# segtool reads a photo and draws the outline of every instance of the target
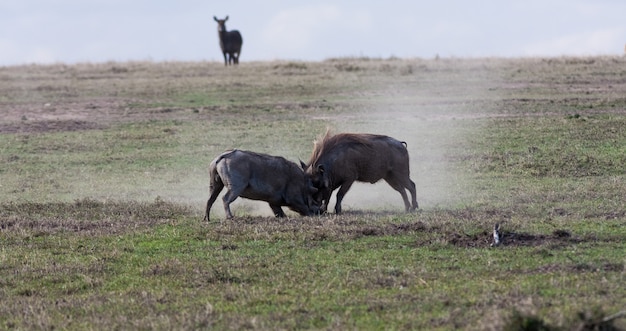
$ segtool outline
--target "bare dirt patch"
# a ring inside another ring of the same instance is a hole
[[[418,220],[397,223],[391,222],[380,223],[367,221],[373,217],[379,218],[387,213],[366,213],[352,212],[341,216],[331,215],[318,217],[290,218],[279,219],[271,217],[238,217],[234,219],[222,222],[216,227],[216,232],[223,236],[237,236],[248,231],[254,231],[258,236],[282,238],[286,234],[296,237],[305,238],[307,242],[311,244],[321,241],[347,241],[370,237],[399,236],[415,236],[412,246],[419,247],[434,245],[448,245],[461,248],[488,248],[493,242],[492,228],[486,228],[482,231],[470,233],[465,233],[454,225],[425,222]],[[539,249],[558,249],[585,242],[613,241],[613,238],[601,239],[589,236],[574,236],[569,230],[559,229],[549,234],[534,234],[522,232],[505,231],[501,233],[501,245],[496,249],[506,249],[510,247],[539,247]]]
[[[623,272],[625,269],[624,264],[612,263],[605,262],[597,265],[587,264],[583,263],[577,264],[548,264],[531,270],[525,271],[529,274],[546,273],[557,273],[562,272],[569,273],[592,272]]]
[[[546,246],[553,248],[565,247],[569,245],[579,243],[586,239],[574,237],[570,235],[564,236],[560,233],[568,232],[564,230],[558,230],[549,235],[506,232],[501,234],[502,244],[498,247],[523,247]],[[437,243],[446,243],[453,246],[463,248],[481,248],[489,247],[493,241],[493,236],[491,230],[485,230],[481,232],[472,234],[453,232],[443,229],[439,229],[439,233],[429,238],[417,240],[415,244],[419,246],[429,245]]]
[[[76,120],[100,122],[117,118],[125,114],[127,106],[130,100],[118,99],[103,97],[95,97],[85,100],[79,100],[59,98],[46,102],[35,102],[31,101],[7,104],[3,108],[3,117],[0,122],[8,123],[22,121],[40,121],[63,120]]]
[[[61,232],[79,233],[85,235],[105,235],[120,234],[139,229],[151,228],[160,224],[169,223],[181,216],[189,216],[192,212],[188,207],[163,201],[158,199],[153,202],[119,202],[115,201],[103,202],[88,199],[84,199],[69,203],[35,203],[31,202],[19,203],[6,203],[0,205],[0,231],[8,233],[27,233],[37,236],[49,235]]]
[[[9,123],[0,123],[0,133],[38,133],[61,132],[68,132],[101,129],[106,126],[97,123],[78,120],[49,120],[47,121],[25,121]]]

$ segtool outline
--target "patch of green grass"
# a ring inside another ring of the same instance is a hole
[[[463,327],[465,321],[475,315],[474,306],[516,307],[514,300],[538,300],[544,317],[567,306],[566,313],[584,312],[586,305],[611,306],[620,302],[623,291],[619,285],[625,265],[611,262],[620,260],[619,253],[603,255],[610,243],[602,240],[616,234],[595,227],[597,237],[592,241],[574,233],[571,242],[557,239],[534,240],[500,249],[489,248],[484,229],[467,219],[446,217],[455,211],[424,211],[420,216],[406,215],[392,224],[378,214],[361,214],[329,218],[303,218],[280,220],[273,218],[250,218],[207,224],[199,223],[197,218],[172,213],[157,202],[143,206],[160,210],[151,216],[130,222],[115,215],[127,213],[136,207],[119,203],[108,212],[98,211],[107,205],[90,202],[78,202],[65,208],[94,212],[86,219],[93,219],[101,230],[93,232],[71,229],[85,222],[77,218],[71,225],[61,222],[40,227],[38,237],[8,242],[3,252],[3,292],[11,298],[29,298],[33,307],[42,307],[62,296],[59,309],[50,310],[50,319],[27,320],[47,326],[75,328],[63,315],[79,316],[83,326],[98,327],[98,316],[124,315],[133,323],[145,323],[144,317],[168,313],[177,326],[205,323],[217,328],[239,328],[248,325],[264,328],[390,327],[428,328],[434,325]],[[33,326],[19,321],[19,313],[5,305],[3,325]],[[22,230],[17,223],[3,226],[6,235],[13,237]],[[114,236],[107,234],[108,221],[120,231]],[[152,319],[153,326],[168,327],[166,320]],[[449,224],[429,221],[441,217],[447,218]],[[121,325],[122,321],[112,318],[109,325]],[[591,294],[604,293],[602,300]],[[137,302],[143,303],[139,311],[136,307]],[[158,223],[145,223],[150,218]],[[197,322],[193,317],[204,316]]]
[[[594,116],[586,119],[574,118],[519,118],[495,122],[482,138],[486,140],[480,143],[491,149],[480,157],[487,161],[478,163],[485,168],[481,170],[542,177],[551,176],[561,177],[618,176],[625,175],[622,165],[626,160],[626,133],[619,128],[626,124],[624,116]],[[504,129],[510,132],[506,140],[493,140],[492,138],[501,136]]]

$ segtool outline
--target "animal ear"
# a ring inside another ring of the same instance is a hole
[[[298,160],[300,161],[301,168],[304,170],[306,170],[307,166],[302,160]]]
[[[224,20],[225,21],[227,21],[229,17],[230,16],[226,16]]]
[[[215,16],[214,15],[214,19],[217,23],[219,21],[217,17]]]
[[[320,164],[321,165],[318,165],[317,169],[320,174],[323,174],[325,170],[324,171],[324,166]]]

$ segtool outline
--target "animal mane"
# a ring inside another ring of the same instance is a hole
[[[367,138],[371,135],[348,133],[331,134],[330,130],[327,130],[324,136],[315,141],[314,142],[314,146],[310,160],[309,165],[315,165],[319,160],[321,156],[331,152],[337,148],[349,146],[360,146],[370,148],[372,144]]]

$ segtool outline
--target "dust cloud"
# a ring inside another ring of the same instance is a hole
[[[481,129],[483,121],[478,120],[485,115],[476,114],[485,110],[476,107],[494,95],[487,96],[490,81],[488,69],[482,68],[480,74],[484,80],[481,84],[464,83],[463,77],[454,77],[456,82],[449,84],[439,84],[424,92],[414,86],[390,86],[389,90],[377,92],[388,97],[385,105],[375,100],[370,104],[364,98],[362,110],[351,116],[334,120],[330,128],[334,133],[343,132],[373,133],[387,135],[407,143],[410,159],[411,179],[416,183],[417,199],[420,208],[452,207],[464,204],[471,200],[472,191],[470,173],[467,169],[462,169],[458,162],[460,153],[466,152],[467,140]],[[404,210],[404,205],[400,194],[389,186],[386,181],[382,180],[374,184],[366,183],[355,183],[343,199],[342,206],[344,210],[365,209]],[[336,191],[329,204],[329,211],[334,208]]]
[[[389,118],[389,112],[360,116],[358,121],[347,120],[337,121],[332,129],[333,132],[354,132],[384,134],[406,142],[410,157],[411,179],[416,183],[417,197],[420,208],[429,208],[452,206],[463,203],[469,191],[466,176],[451,164],[451,153],[454,153],[455,145],[464,139],[464,135],[467,131],[467,121],[448,118],[426,116],[417,109],[413,113],[405,114],[400,119],[398,113],[394,114],[393,118]],[[143,192],[134,192],[130,194],[135,200],[139,194],[149,200],[159,196],[168,201],[189,204],[197,208],[199,213],[203,213],[209,195],[208,188],[208,161],[203,169],[195,169],[176,179],[164,179],[174,185],[157,187],[143,184]],[[342,204],[344,211],[357,210],[382,210],[401,211],[405,209],[400,194],[389,186],[385,181],[381,180],[375,184],[356,182],[346,195]],[[271,209],[266,202],[239,198],[230,205],[234,215],[273,216]],[[224,193],[224,189],[212,207],[211,214],[212,219],[224,219],[224,212],[221,197]],[[333,211],[336,199],[336,190],[329,203],[329,211]],[[284,211],[289,215],[297,215],[284,207]]]
[[[459,144],[472,129],[473,121],[455,118],[452,114],[433,113],[427,106],[404,106],[392,105],[387,108],[366,110],[354,117],[341,117],[329,120],[332,133],[347,132],[372,133],[387,135],[407,143],[410,159],[411,178],[416,184],[417,198],[420,208],[431,208],[451,206],[463,203],[468,192],[466,175],[453,166],[453,155]],[[344,211],[357,210],[379,210],[404,211],[404,205],[400,194],[389,186],[385,181],[381,180],[375,184],[356,182],[347,193],[342,204]],[[188,189],[174,194],[176,200],[193,202],[204,209],[208,195],[208,174],[205,168],[202,172],[190,174],[194,180],[181,186]],[[272,216],[272,212],[267,203],[238,198],[230,207],[236,215],[249,215]],[[224,217],[221,195],[211,209],[211,218],[220,219]],[[333,211],[336,200],[336,190],[330,200],[329,211]],[[284,156],[293,162],[292,157]],[[311,142],[318,137],[311,137]],[[282,207],[288,213],[288,208]]]
[[[479,84],[465,83],[476,77],[459,77],[458,72],[452,77],[444,77],[438,84],[422,89],[418,87],[429,83],[417,82],[421,78],[416,73],[414,85],[391,85],[377,88],[373,97],[365,95],[361,100],[354,100],[356,110],[312,119],[325,121],[332,133],[347,132],[370,133],[387,135],[407,143],[410,159],[411,178],[416,184],[417,200],[421,209],[453,207],[464,204],[472,198],[471,178],[468,170],[459,168],[458,155],[466,147],[465,143],[470,136],[480,130],[482,121],[477,120],[477,112],[483,112],[476,105],[487,100],[488,86],[491,82],[489,70],[476,63],[476,68],[464,72],[481,75]],[[382,180],[374,184],[356,182],[345,196],[342,205],[344,211],[357,210],[378,210],[403,211],[404,207],[401,195]],[[180,199],[202,206],[202,213],[208,197],[208,175],[205,168],[189,176],[195,181],[181,186],[198,188],[202,190],[181,192]],[[265,216],[272,216],[268,203],[239,198],[230,206],[236,215],[249,214]],[[221,218],[224,214],[221,200],[219,197],[212,209],[212,217]],[[333,211],[336,199],[336,190],[329,203],[329,211]],[[277,153],[292,161],[297,162],[291,155],[299,155],[295,153]],[[311,149],[313,141],[325,133],[321,131],[311,138]],[[308,154],[300,157],[308,158]]]
[[[454,153],[454,146],[463,139],[463,135],[466,128],[461,128],[462,122],[451,117],[443,117],[425,113],[417,107],[411,112],[402,112],[386,110],[369,114],[358,121],[338,123],[336,131],[384,134],[405,142],[409,151],[411,178],[416,183],[417,198],[420,208],[444,207],[461,203],[465,197],[467,182],[462,173],[458,173],[453,167],[451,153]],[[370,209],[403,210],[404,205],[400,194],[382,180],[374,184],[366,183],[355,183],[346,195],[342,204],[345,210],[366,208]],[[333,196],[330,207],[334,206],[335,199]]]

